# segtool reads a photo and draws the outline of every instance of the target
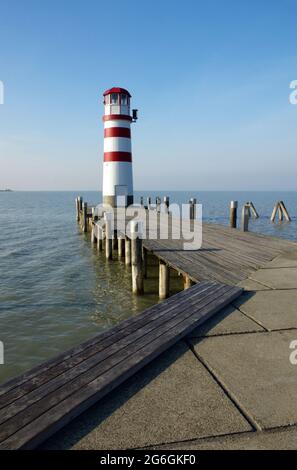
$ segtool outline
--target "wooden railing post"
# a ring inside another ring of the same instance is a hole
[[[142,251],[142,236],[141,223],[132,220],[131,225],[131,255],[132,277],[132,293],[139,295],[143,294],[144,290],[143,274]]]
[[[132,265],[131,264],[131,239],[127,236],[126,235],[125,244],[125,264],[128,266]]]
[[[190,220],[195,220],[196,218],[196,202],[197,204],[196,198],[191,198],[189,201],[189,212]]]
[[[112,214],[110,213],[105,212],[104,216],[105,224],[105,238],[106,236],[105,243],[106,259],[111,260],[112,258],[112,239],[113,235],[112,230],[112,225],[111,221],[112,217]]]
[[[238,201],[231,201],[230,206],[230,227],[232,228],[236,228],[237,226],[237,215]]]
[[[88,229],[87,226],[88,221],[87,212],[88,209],[87,204],[86,202],[83,203],[82,212],[82,228],[84,233],[86,233]]]
[[[242,209],[242,213],[241,228],[243,232],[248,231],[249,220],[250,214],[250,210],[248,205],[246,204],[245,204]]]
[[[159,298],[161,299],[165,299],[169,296],[170,278],[170,270],[168,265],[162,260],[160,260],[159,263]]]

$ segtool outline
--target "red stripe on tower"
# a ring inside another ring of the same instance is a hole
[[[129,152],[123,152],[119,151],[117,152],[104,152],[104,162],[132,162],[132,154]]]
[[[129,138],[131,137],[131,133],[129,128],[117,127],[114,127],[110,128],[105,128],[104,131],[104,137],[122,137]]]

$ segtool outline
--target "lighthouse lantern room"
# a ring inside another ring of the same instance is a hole
[[[115,87],[104,92],[104,114],[103,118],[104,124],[104,152],[103,175],[103,203],[111,205],[113,207],[133,204],[133,187],[132,164],[131,135],[130,126],[137,116],[136,110],[133,110],[133,119],[130,113],[130,100],[131,96],[129,92],[123,88]]]

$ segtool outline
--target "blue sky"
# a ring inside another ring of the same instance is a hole
[[[5,85],[5,102],[0,107],[0,186],[23,190],[101,189],[103,144],[102,105],[102,91],[113,86],[123,86],[132,93],[132,106],[139,109],[139,119],[132,129],[135,189],[206,190],[296,190],[297,108],[289,103],[290,82],[297,79],[297,34],[296,30],[297,0],[226,0],[142,1],[42,0],[1,0],[0,57],[0,79]]]

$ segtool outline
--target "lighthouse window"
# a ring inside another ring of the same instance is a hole
[[[112,93],[111,96],[111,104],[118,104],[118,94],[116,93]]]
[[[110,95],[106,95],[105,98],[105,103],[106,105],[110,104]]]
[[[127,95],[125,94],[121,94],[121,105],[127,105]]]

